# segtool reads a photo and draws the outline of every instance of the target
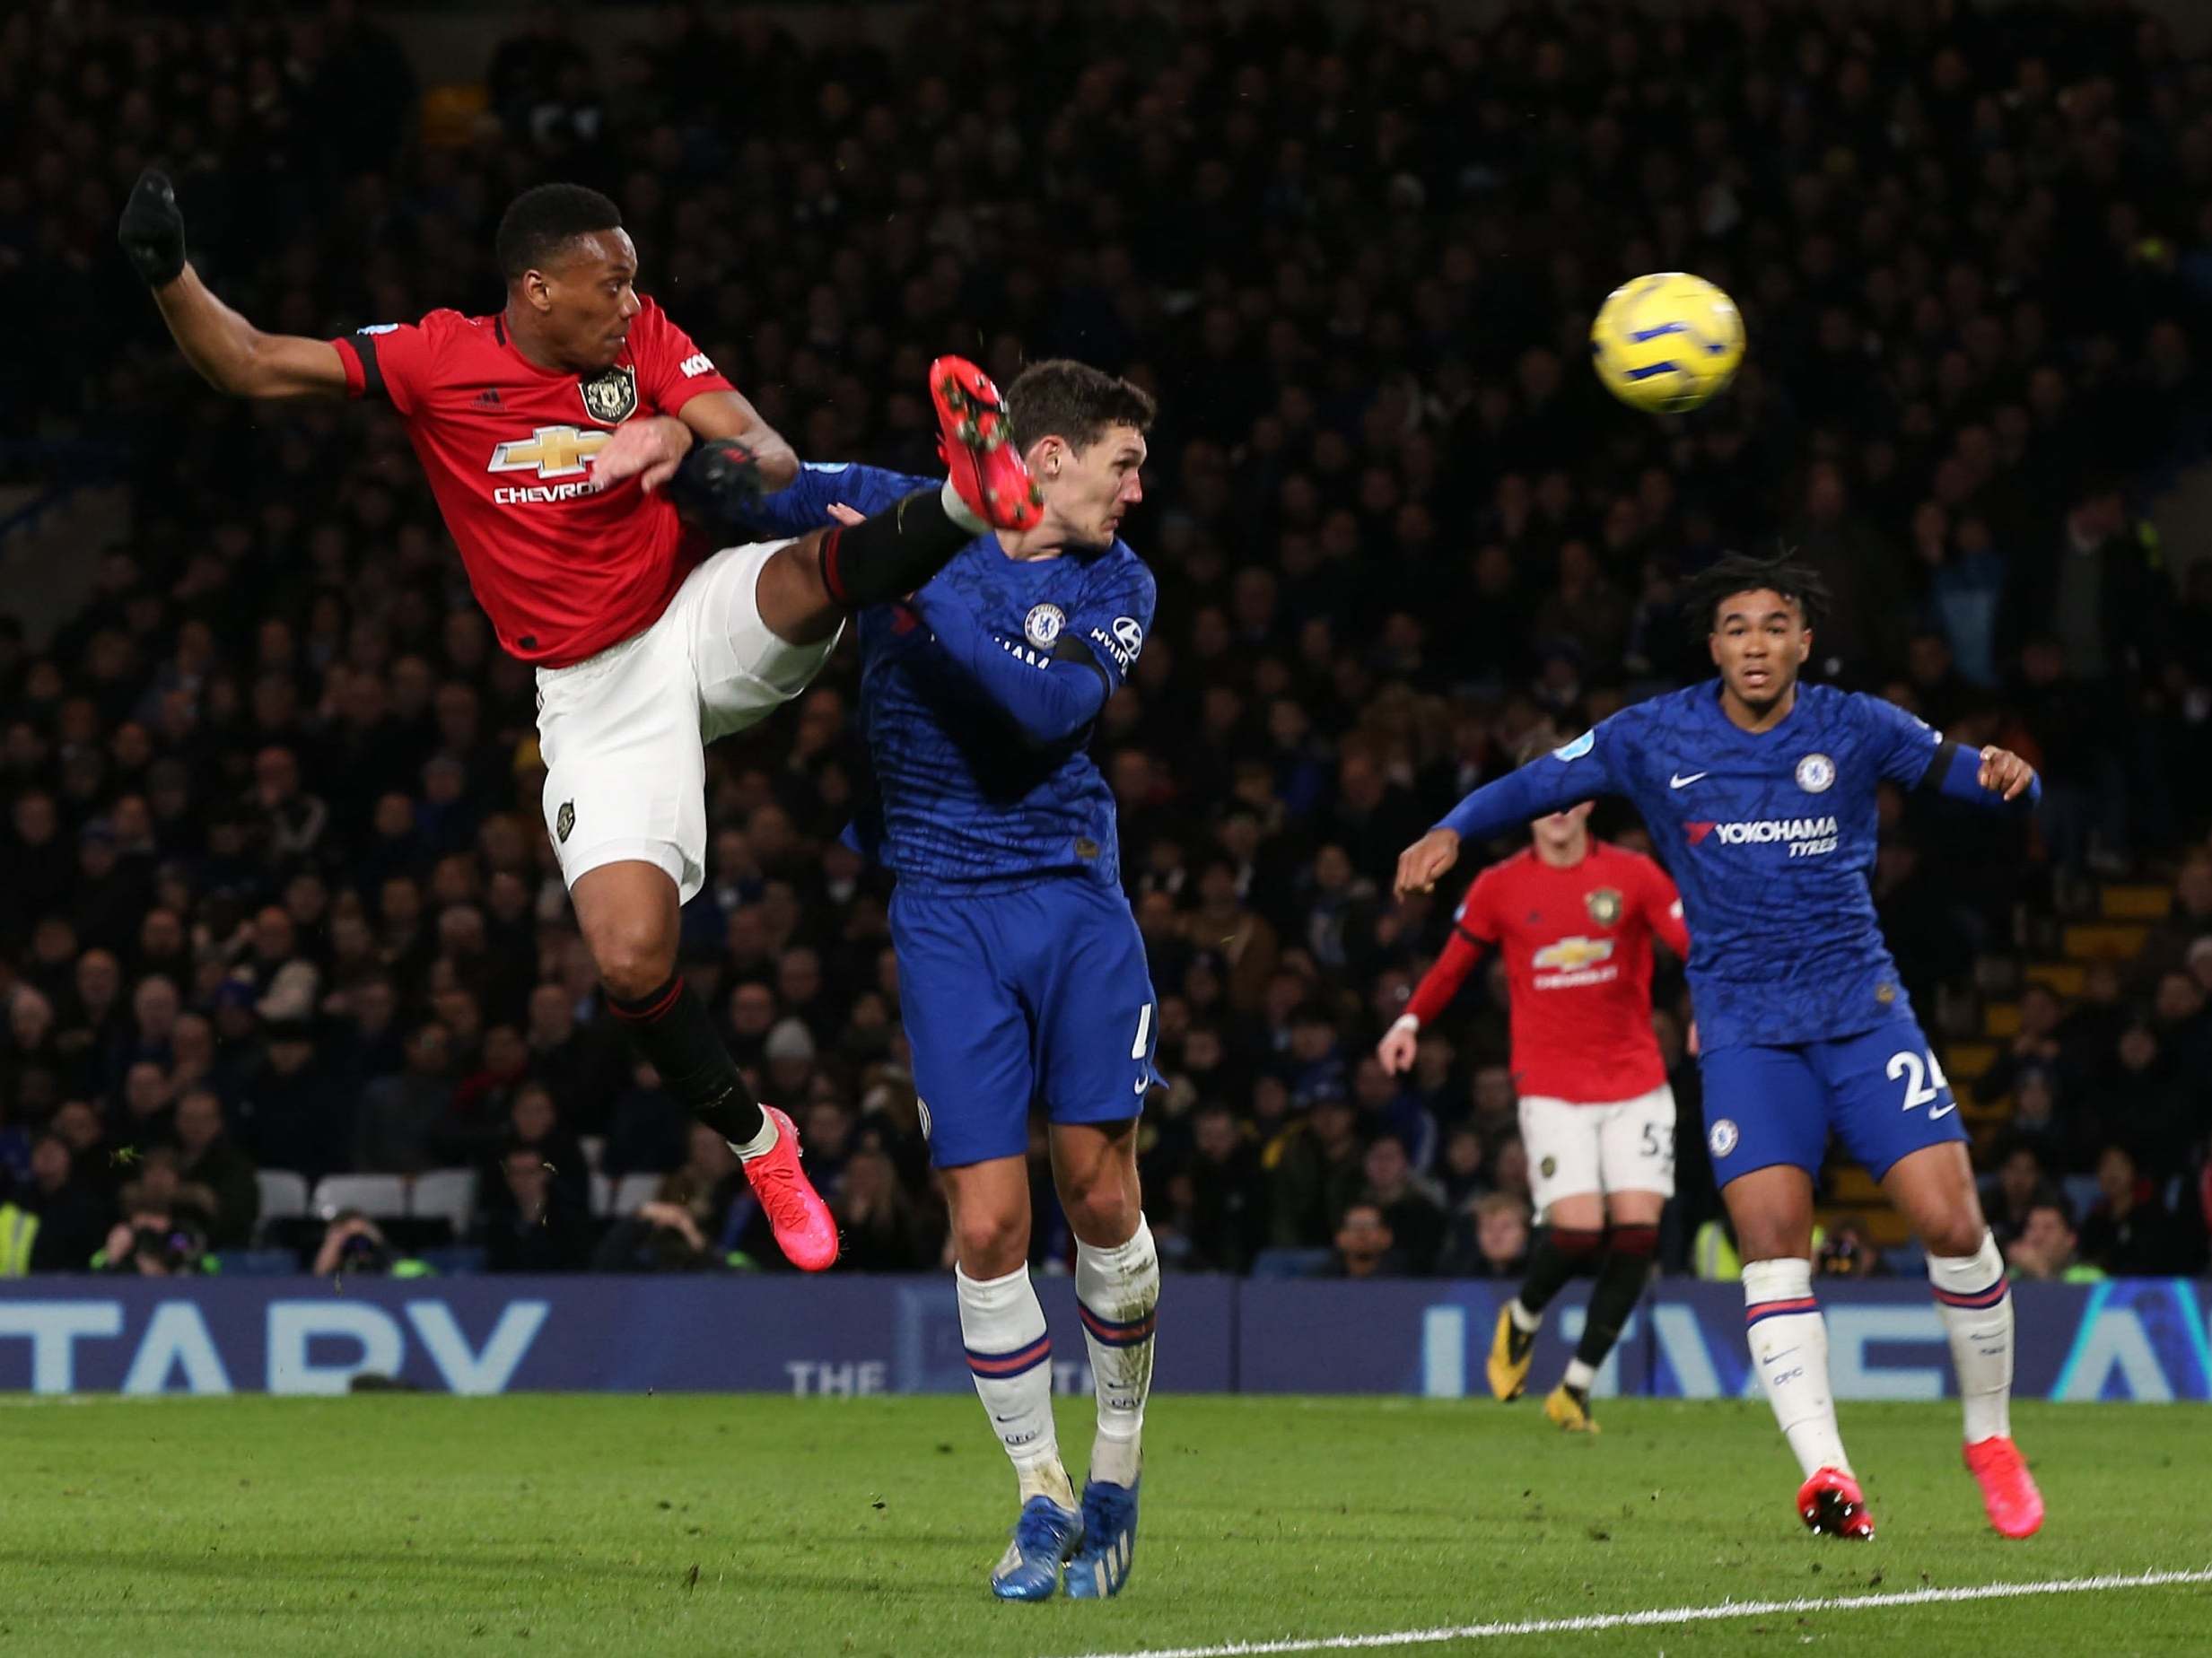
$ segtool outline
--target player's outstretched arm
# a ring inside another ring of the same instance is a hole
[[[186,361],[217,389],[250,399],[345,396],[347,389],[346,370],[337,348],[327,341],[264,333],[211,293],[186,260],[183,219],[170,181],[161,172],[147,169],[136,183],[118,225],[118,240],[150,290]]]
[[[1483,946],[1456,923],[1440,955],[1419,983],[1405,1009],[1378,1043],[1377,1057],[1386,1072],[1395,1076],[1410,1069],[1416,1056],[1419,1030],[1445,1009],[1482,957]]]
[[[1932,763],[1923,786],[1931,785],[1945,795],[1990,808],[2024,802],[2028,808],[2041,802],[2041,781],[2033,767],[2017,754],[1992,746],[1977,750],[1945,742]]]
[[[1615,790],[1599,727],[1548,755],[1473,790],[1429,833],[1402,854],[1394,887],[1397,895],[1432,890],[1436,881],[1456,863],[1464,839],[1485,840],[1531,820]]]
[[[1046,659],[1022,659],[1010,653],[965,602],[939,585],[917,592],[912,606],[951,664],[1029,743],[1043,747],[1070,739],[1099,716],[1114,688],[1113,681],[1097,656],[1069,630],[1062,633]]]

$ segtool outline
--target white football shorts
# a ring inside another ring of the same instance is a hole
[[[1519,1121],[1529,1168],[1533,1202],[1540,1218],[1558,1199],[1589,1193],[1648,1191],[1670,1198],[1674,1191],[1675,1098],[1670,1086],[1664,1085],[1650,1092],[1619,1103],[1587,1104],[1527,1095],[1518,1101]]]
[[[707,837],[704,757],[704,744],[756,723],[804,690],[835,646],[838,633],[817,644],[796,647],[777,637],[760,617],[756,593],[761,569],[788,540],[722,548],[696,566],[651,626],[580,663],[537,671],[538,736],[546,774],[542,809],[567,885],[595,868],[625,860],[649,862],[669,873],[686,902],[704,885]]]

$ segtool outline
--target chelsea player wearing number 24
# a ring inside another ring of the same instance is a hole
[[[1158,1261],[1139,1204],[1134,1121],[1155,1077],[1156,1010],[1142,941],[1120,885],[1115,799],[1087,752],[1093,722],[1136,662],[1153,617],[1154,578],[1117,532],[1138,500],[1153,400],[1141,388],[1075,362],[1033,363],[1007,389],[1014,438],[1044,495],[1043,521],[1033,529],[979,536],[906,601],[861,610],[861,714],[882,804],[853,837],[897,877],[890,911],[904,1019],[931,1152],[951,1206],[962,1336],[977,1391],[1018,1475],[1022,1509],[991,1585],[1002,1599],[1044,1600],[1062,1586],[1079,1599],[1117,1593],[1133,1558],[1142,1416],[1151,1374]],[[1052,1345],[1029,1273],[1028,1121],[1033,1101],[1047,1111],[1055,1185],[1077,1241],[1076,1291],[1097,1398],[1097,1433],[1080,1506],[1060,1460],[1051,1411]],[[750,508],[757,530],[784,535],[876,511],[917,488],[917,480],[868,467],[808,465],[792,485]]]
[[[1699,576],[1691,603],[1692,624],[1706,634],[1718,678],[1625,709],[1542,760],[1476,790],[1400,859],[1397,892],[1427,891],[1456,861],[1461,845],[1596,795],[1625,795],[1639,807],[1678,886],[1692,941],[1687,972],[1700,1027],[1709,1149],[1743,1253],[1749,1346],[1778,1422],[1802,1467],[1798,1514],[1816,1533],[1871,1538],[1874,1525],[1840,1436],[1828,1378],[1826,1331],[1810,1282],[1813,1184],[1832,1129],[1908,1217],[1928,1252],[1931,1287],[1949,1339],[1965,1411],[1965,1455],[1994,1529],[2009,1537],[2032,1535],[2042,1521],[2043,1503],[2009,1434],[2014,1318],[2003,1262],[1982,1217],[1954,1095],[1918,1024],[1879,931],[1866,877],[1876,852],[1878,784],[1885,781],[1991,807],[2032,806],[2041,785],[2026,762],[2004,749],[1964,750],[1885,701],[1798,681],[1824,597],[1816,574],[1787,563],[1729,555]]]

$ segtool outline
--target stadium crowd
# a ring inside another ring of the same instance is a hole
[[[596,61],[550,11],[485,67],[491,112],[475,131],[424,133],[405,54],[344,1],[301,21],[22,10],[0,26],[0,266],[21,395],[0,401],[0,465],[127,467],[134,532],[101,549],[92,601],[48,641],[1,631],[0,1270],[184,1270],[257,1238],[258,1173],[481,1171],[472,1242],[493,1270],[777,1265],[728,1148],[687,1123],[605,1017],[541,828],[530,676],[492,643],[396,422],[372,410],[230,406],[189,377],[114,243],[115,212],[142,165],[170,168],[208,281],[263,327],[312,335],[501,301],[489,227],[516,189],[551,177],[599,185],[622,203],[651,290],[807,458],[932,467],[923,364],[957,348],[1007,379],[1027,355],[1074,354],[1154,388],[1162,409],[1132,541],[1159,578],[1158,627],[1097,731],[1158,996],[1163,1071],[1144,1130],[1149,1213],[1172,1266],[1245,1272],[1268,1249],[1321,1252],[1340,1273],[1517,1273],[1531,1226],[1497,973],[1433,1027],[1403,1082],[1370,1055],[1447,926],[1448,904],[1387,902],[1395,852],[1523,744],[1703,672],[1674,588],[1724,546],[1791,544],[1832,589],[1820,671],[2038,761],[2049,792],[2036,835],[2005,847],[1937,803],[1893,801],[1874,890],[1908,987],[1929,1020],[2022,930],[2120,874],[2179,878],[2173,917],[2071,1003],[2035,988],[1982,1095],[2016,1102],[2006,1138],[1984,1148],[1993,1217],[2024,1274],[2197,1270],[2212,1194],[2212,559],[2178,570],[2137,511],[2212,435],[2212,67],[2125,9],[1708,5],[1676,22],[1603,4],[1450,28],[1422,5],[1372,11],[1349,33],[1300,4],[930,8],[905,49],[800,44],[756,15],[686,8]],[[836,836],[868,783],[847,650],[797,708],[709,752],[712,878],[685,914],[685,962],[765,1095],[790,1108],[858,1270],[935,1266],[944,1234],[906,1075],[880,880]],[[1581,363],[1589,314],[1616,280],[1695,269],[1739,297],[1753,346],[1734,391],[1697,416],[1657,423],[1610,404]],[[1662,973],[1655,1015],[1684,1116],[1672,1264],[1713,1213],[1679,973]],[[323,1271],[407,1258],[370,1217],[281,1236]],[[594,1197],[629,1176],[651,1196],[611,1219]],[[2098,1200],[2076,1213],[2056,1183],[2094,1172]],[[1043,1224],[1036,1258],[1065,1258],[1065,1227]]]

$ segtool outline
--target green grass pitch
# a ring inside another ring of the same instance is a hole
[[[1136,1575],[1118,1601],[998,1605],[984,1586],[1013,1510],[1012,1480],[971,1399],[803,1401],[766,1397],[382,1396],[328,1400],[31,1401],[0,1413],[0,1654],[661,1653],[1056,1658],[1776,1599],[1852,1595],[2212,1566],[2204,1492],[2212,1412],[2197,1407],[2016,1407],[2016,1425],[2052,1510],[2040,1538],[2008,1544],[1986,1530],[1948,1406],[1846,1406],[1843,1422],[1881,1528],[1868,1546],[1807,1538],[1789,1510],[1797,1476],[1762,1404],[1601,1401],[1603,1436],[1569,1441],[1546,1427],[1533,1405],[1263,1398],[1154,1401]],[[1380,1649],[1422,1653],[1683,1654],[1866,1650],[1877,1641],[1915,1656],[2212,1652],[2212,1583],[2018,1599],[1782,1615]],[[1060,1433],[1079,1462],[1089,1443],[1089,1401],[1062,1401]]]

